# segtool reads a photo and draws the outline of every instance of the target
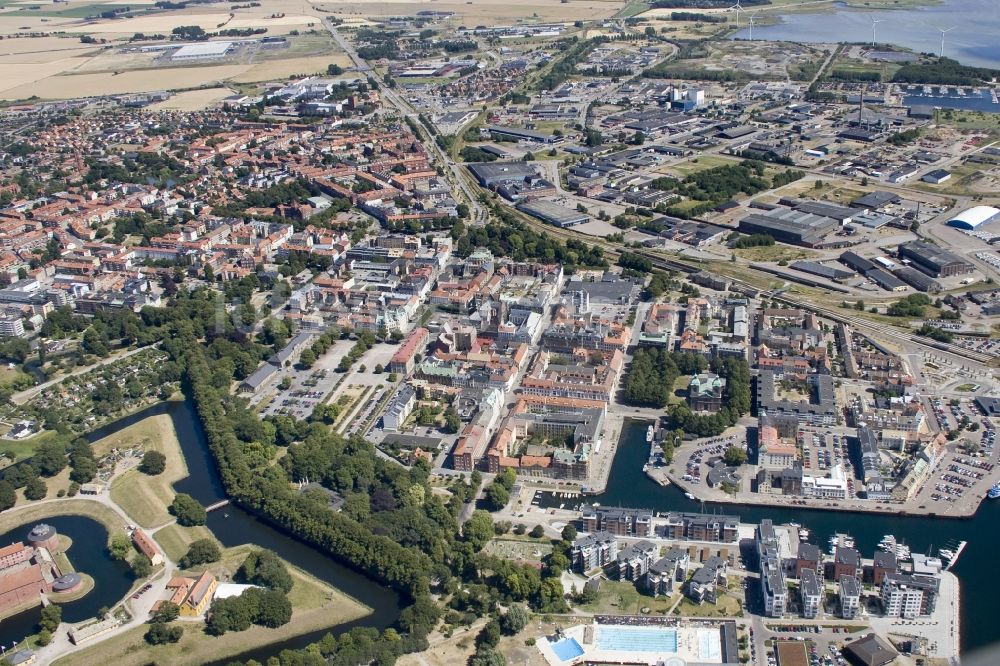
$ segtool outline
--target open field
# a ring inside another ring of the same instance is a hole
[[[118,666],[137,666],[154,663],[176,666],[190,666],[222,660],[249,650],[306,633],[332,627],[364,616],[369,611],[364,605],[299,569],[289,566],[294,582],[289,598],[293,605],[292,621],[282,627],[273,629],[256,626],[247,631],[228,633],[218,638],[204,633],[204,625],[199,622],[178,622],[184,629],[184,635],[178,643],[170,645],[150,646],[142,639],[147,627],[136,628],[55,662],[67,666],[103,666],[108,663],[114,663]],[[221,568],[236,569],[252,547],[240,546],[224,551]],[[220,571],[220,562],[208,567],[214,571]]]
[[[666,614],[676,601],[677,592],[669,597],[663,596],[656,597],[640,593],[634,583],[605,580],[601,582],[597,600],[590,604],[585,604],[580,607],[584,610],[597,614],[639,614],[643,608],[649,609],[650,614]]]
[[[271,0],[264,6],[233,10],[234,17],[230,19],[230,6],[212,5],[165,11],[159,9],[126,18],[89,20],[78,18],[123,5],[117,4],[80,1],[59,4],[59,15],[42,16],[23,11],[12,12],[12,4],[0,10],[0,35],[28,32],[47,32],[50,36],[6,38],[0,44],[0,99],[24,99],[34,96],[51,99],[169,90],[187,90],[204,86],[217,87],[221,82],[236,77],[238,82],[255,82],[282,79],[298,74],[322,73],[331,62],[346,66],[350,64],[320,24],[320,12],[313,13],[311,4],[282,0]],[[246,47],[228,59],[175,64],[155,53],[123,53],[119,50],[133,34],[168,35],[176,26],[197,25],[209,32],[221,29],[266,28],[268,37],[296,32],[287,48],[269,50]],[[105,45],[84,45],[77,36],[86,34],[109,44]],[[205,107],[189,100],[166,108],[193,109]],[[65,33],[63,37],[52,36],[53,30]]]
[[[656,169],[657,173],[676,176],[682,178],[692,174],[720,166],[728,165],[737,163],[739,160],[725,158],[725,157],[713,155],[705,156],[695,157],[689,160],[668,165]]]
[[[58,99],[91,96],[193,88],[226,80],[249,70],[250,65],[220,65],[149,71],[139,70],[119,74],[107,73],[84,74],[69,76],[55,76],[47,75],[35,78],[34,81],[0,90],[0,99],[25,99],[34,95],[46,99]],[[0,78],[4,77],[4,69],[0,67]]]
[[[149,528],[169,522],[172,518],[166,509],[176,495],[172,488],[173,483],[187,476],[187,468],[169,415],[156,415],[148,418],[94,444],[95,454],[100,455],[114,448],[128,448],[139,444],[146,450],[157,450],[166,456],[166,470],[157,476],[149,476],[136,469],[128,470],[113,480],[110,492],[112,500],[122,507],[136,523],[143,527]]]
[[[740,603],[736,598],[726,595],[721,595],[716,604],[704,603],[698,604],[686,597],[679,603],[674,613],[681,616],[694,617],[737,617],[742,615],[742,608]]]
[[[226,87],[200,89],[183,92],[173,95],[170,99],[150,106],[149,109],[155,111],[164,110],[195,111],[207,108],[219,102],[226,97],[232,95],[234,91]]]
[[[395,0],[391,2],[369,1],[333,3],[319,5],[330,11],[331,15],[341,18],[352,16],[359,17],[377,17],[403,15],[411,15],[421,9],[456,13],[452,20],[457,25],[461,24],[472,25],[494,22],[500,23],[590,20],[611,17],[626,4],[620,0],[570,0],[564,4],[559,0],[473,0],[469,2],[441,2],[434,0]]]
[[[268,60],[254,64],[246,71],[229,79],[235,83],[247,83],[267,81],[288,78],[298,75],[325,74],[328,65],[337,64],[345,68],[351,65],[350,59],[343,53],[276,60]]]
[[[154,538],[166,553],[167,557],[174,561],[178,560],[186,554],[190,544],[197,540],[214,536],[207,526],[184,527],[173,523],[156,531]]]
[[[790,261],[815,257],[817,253],[807,249],[787,246],[782,244],[776,243],[775,245],[738,249],[733,250],[738,257],[752,261],[759,262],[774,262],[783,260]]]

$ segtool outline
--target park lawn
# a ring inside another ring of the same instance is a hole
[[[716,604],[704,603],[698,604],[686,597],[679,603],[673,612],[678,615],[688,617],[742,617],[742,606],[736,598],[726,595],[722,595]]]
[[[674,597],[667,597],[663,596],[655,597],[643,594],[638,591],[633,583],[606,580],[601,582],[597,600],[590,604],[585,604],[580,607],[584,610],[597,614],[639,614],[644,608],[649,609],[649,614],[666,614],[676,600]]]
[[[6,386],[23,381],[27,382],[27,387],[33,383],[30,375],[15,367],[11,368],[8,364],[0,364],[0,386]]]
[[[53,477],[41,477],[47,488],[47,493],[44,499],[49,499],[58,498],[58,491],[67,491],[71,482],[69,477],[71,469],[67,467]],[[15,507],[20,507],[32,504],[34,500],[27,500],[24,496],[25,488],[21,488],[16,490],[16,498]]]
[[[59,436],[55,431],[45,431],[22,440],[0,440],[0,454],[6,454],[17,462],[34,455],[35,449],[39,446]]]
[[[124,448],[141,444],[145,450],[157,450],[166,456],[166,467],[163,473],[155,476],[149,476],[135,469],[129,470],[114,479],[110,491],[111,497],[140,526],[150,528],[167,523],[173,519],[167,509],[176,494],[172,487],[174,483],[186,477],[188,472],[170,417],[166,415],[157,415],[145,419],[107,438],[97,441],[94,446],[95,453],[104,453],[115,447]]]
[[[152,536],[164,551],[169,559],[175,562],[186,554],[191,543],[200,539],[213,537],[211,530],[204,526],[186,527],[175,524],[171,524],[159,530]]]
[[[228,633],[220,637],[205,634],[202,622],[181,622],[176,624],[184,628],[184,635],[177,644],[154,646],[147,645],[143,637],[148,627],[141,626],[62,658],[55,663],[64,666],[103,666],[112,662],[117,666],[141,666],[152,663],[176,666],[191,666],[223,660],[256,648],[358,619],[368,614],[370,609],[333,587],[297,568],[289,565],[294,584],[289,596],[293,606],[292,620],[281,628],[273,629],[256,626],[247,631]],[[222,561],[198,569],[208,568],[220,574],[223,568],[238,567],[252,548],[249,544],[224,550]]]

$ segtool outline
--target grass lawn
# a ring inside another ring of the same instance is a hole
[[[0,532],[6,532],[19,525],[43,520],[52,516],[69,515],[82,515],[93,519],[105,526],[108,532],[125,531],[126,524],[116,512],[104,505],[94,500],[71,498],[66,498],[58,501],[43,504],[31,503],[21,508],[13,509],[0,513]]]
[[[57,437],[57,433],[53,431],[45,431],[31,437],[21,440],[4,440],[0,441],[0,453],[6,454],[14,459],[14,462],[33,456],[36,448],[40,445],[48,441]]]
[[[716,604],[705,603],[697,604],[690,599],[685,597],[678,605],[674,612],[678,615],[690,617],[737,617],[742,616],[742,606],[736,598],[723,595]]]
[[[641,594],[631,582],[602,581],[597,599],[594,603],[581,606],[585,611],[601,614],[639,614],[644,608],[648,608],[651,614],[665,614],[677,599],[673,596],[669,597],[657,597]]]
[[[25,381],[29,387],[32,383],[31,376],[16,368],[12,368],[5,364],[0,364],[0,386],[7,386],[21,381]]]
[[[150,417],[123,430],[112,436],[96,442],[94,446],[95,452],[99,454],[115,448],[125,448],[141,444],[145,450],[157,450],[166,456],[166,470],[157,476],[149,476],[135,469],[127,471],[113,480],[110,492],[111,498],[129,514],[140,526],[150,528],[169,522],[172,518],[167,509],[174,496],[173,483],[187,476],[187,469],[169,415],[159,415]]]
[[[202,538],[208,538],[213,536],[211,531],[207,526],[184,527],[176,524],[172,524],[160,529],[153,535],[155,540],[163,549],[168,557],[175,562],[185,555],[191,543]]]
[[[289,598],[294,606],[292,620],[283,627],[272,629],[256,626],[247,631],[226,634],[220,637],[206,635],[202,622],[178,622],[185,632],[178,644],[150,646],[143,639],[147,627],[139,627],[62,658],[55,663],[65,666],[103,666],[111,662],[118,666],[141,666],[147,664],[169,664],[173,666],[192,666],[226,659],[249,650],[306,633],[332,627],[362,617],[370,611],[362,604],[297,568],[289,566],[294,582]],[[222,562],[209,566],[212,570],[221,573],[223,569],[236,569],[253,547],[246,545],[224,550]]]
[[[738,249],[733,249],[734,253],[739,257],[752,261],[763,262],[775,262],[783,260],[792,261],[814,257],[816,253],[810,250],[784,245],[777,242],[775,245]]]
[[[739,160],[728,159],[720,156],[708,155],[693,158],[684,162],[669,165],[657,171],[664,172],[675,172],[679,174],[683,177],[695,173],[717,167],[736,163]]]

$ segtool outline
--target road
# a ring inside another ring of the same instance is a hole
[[[432,139],[424,143],[442,167],[451,173],[451,180],[459,189],[467,200],[474,224],[484,224],[487,220],[486,212],[469,185],[468,177],[456,163]],[[324,17],[323,24],[330,33],[335,42],[340,46],[352,61],[357,71],[374,80],[376,72],[357,52],[353,46],[337,29],[330,19]],[[397,112],[417,125],[422,124],[419,116],[407,102],[394,90],[386,85],[378,85],[383,100],[393,107]]]

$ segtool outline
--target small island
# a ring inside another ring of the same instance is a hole
[[[0,617],[7,617],[43,602],[43,598],[53,602],[73,601],[80,598],[93,587],[93,580],[88,576],[74,571],[65,554],[72,542],[67,538],[61,537],[53,526],[42,523],[33,527],[27,535],[26,542],[17,542],[0,549]]]

